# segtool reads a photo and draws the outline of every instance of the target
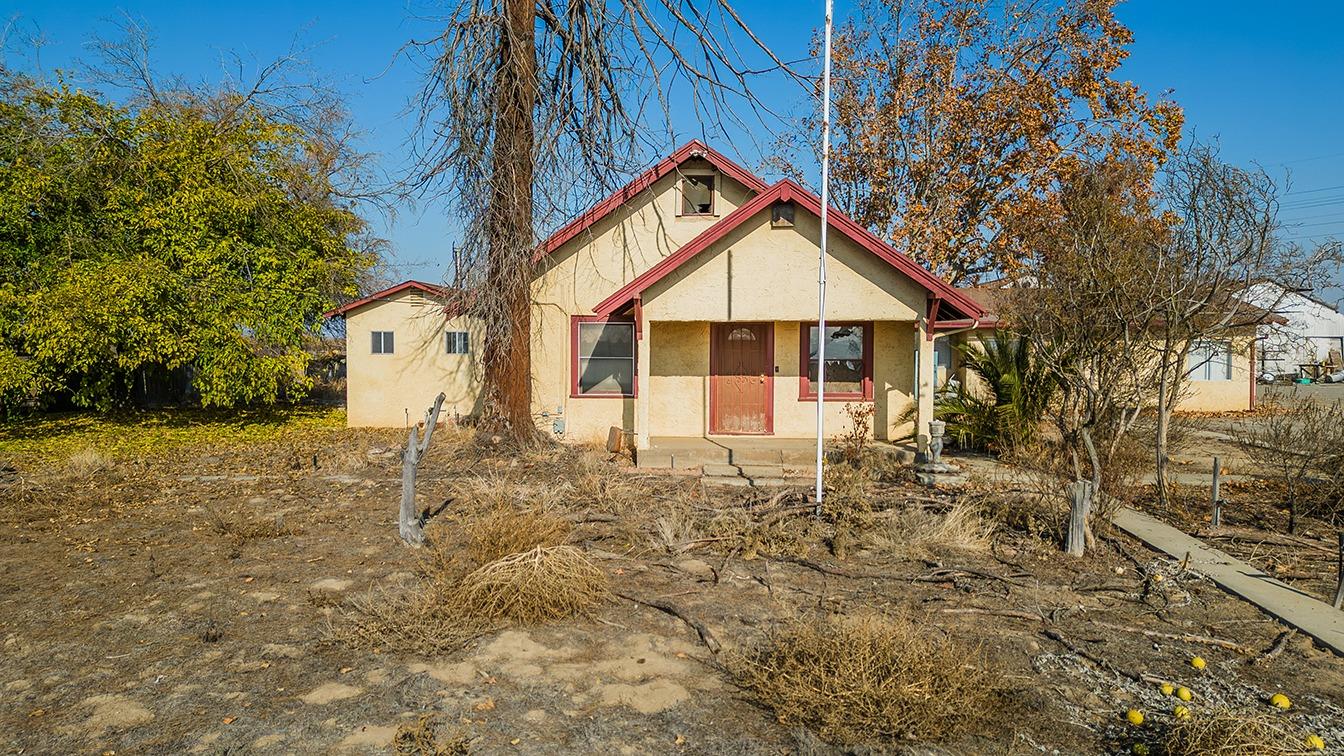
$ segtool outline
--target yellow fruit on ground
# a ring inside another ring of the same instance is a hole
[[[1311,734],[1306,737],[1306,746],[1310,749],[1324,752],[1325,744],[1322,738],[1315,734]]]
[[[1131,725],[1138,726],[1142,724],[1144,720],[1143,714],[1139,711],[1134,709],[1129,709],[1126,714],[1126,718]]]
[[[1201,656],[1196,656],[1191,660],[1191,664],[1195,669],[1202,670],[1206,669],[1206,662]]]
[[[1193,696],[1192,692],[1187,688],[1181,687],[1176,690],[1176,696],[1183,701],[1191,701]]]
[[[1169,683],[1162,683],[1160,687],[1161,692],[1165,695],[1169,696],[1173,694],[1175,690],[1174,686]]]
[[[1149,756],[1150,750],[1146,743],[1135,743],[1131,749],[1132,753],[1136,756]]]
[[[1178,705],[1173,708],[1173,714],[1176,719],[1183,720],[1190,718],[1190,711],[1186,706]]]
[[[1151,576],[1153,582],[1161,582],[1164,577],[1160,574],[1155,574]]]
[[[1291,701],[1287,696],[1281,693],[1275,693],[1270,700],[1271,705],[1284,710],[1291,708]]]

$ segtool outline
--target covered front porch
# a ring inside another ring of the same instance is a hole
[[[708,465],[772,465],[811,470],[815,454],[817,346],[821,333],[814,323],[803,321],[643,321],[639,327],[633,433],[640,467],[680,468]],[[921,321],[827,321],[824,435],[833,439],[853,426],[845,406],[857,403],[871,405],[870,436],[892,449],[915,449],[911,441],[932,417],[934,349]]]

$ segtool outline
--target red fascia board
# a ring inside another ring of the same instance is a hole
[[[734,179],[756,192],[765,192],[769,187],[757,176],[699,140],[692,140],[637,177],[624,187],[600,202],[552,234],[541,246],[533,257],[534,264],[546,257],[605,217],[628,202],[692,158],[702,157],[721,172]]]
[[[636,296],[737,227],[777,201],[792,201],[819,217],[821,208],[819,197],[786,178],[756,196],[672,254],[597,305],[594,311],[600,314],[609,314],[622,307]],[[908,276],[966,317],[974,319],[984,315],[983,309],[971,299],[909,258],[898,252],[842,213],[831,209],[827,218],[830,226]]]
[[[324,313],[324,318],[329,318],[342,316],[351,311],[380,300],[385,299],[407,290],[417,290],[438,297],[445,297],[450,291],[443,287],[413,280],[409,280],[346,304]]]

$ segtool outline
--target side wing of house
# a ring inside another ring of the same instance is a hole
[[[443,411],[447,417],[473,414],[478,408],[481,378],[478,350],[482,333],[477,321],[460,316],[446,317],[442,298],[428,288],[409,287],[390,293],[381,293],[345,310],[347,354],[347,424],[353,427],[406,427],[419,421],[440,391],[446,395]]]

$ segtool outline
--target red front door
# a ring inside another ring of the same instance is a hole
[[[773,398],[773,329],[770,323],[717,323],[711,325],[710,362],[710,432],[718,434],[768,434],[773,432],[772,402]]]

